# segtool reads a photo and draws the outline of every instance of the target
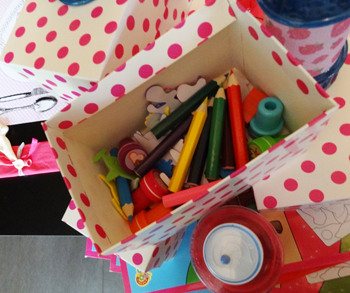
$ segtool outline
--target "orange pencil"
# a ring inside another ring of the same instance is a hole
[[[234,152],[236,165],[236,171],[250,161],[249,160],[247,142],[245,130],[245,126],[243,117],[242,100],[240,86],[232,70],[231,71],[228,80],[227,95],[228,105],[230,117],[233,145]]]

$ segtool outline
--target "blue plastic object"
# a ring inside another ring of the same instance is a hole
[[[279,99],[272,97],[263,98],[259,103],[258,107],[257,112],[250,122],[249,127],[250,134],[252,138],[255,138],[263,136],[275,136],[279,134],[283,127],[284,123],[282,116],[283,108],[283,104]]]
[[[63,3],[67,5],[76,6],[78,6],[86,4],[91,2],[95,0],[59,0]]]
[[[161,159],[161,160],[157,162],[157,164],[153,167],[163,173],[165,173],[167,177],[171,178],[173,174],[172,169],[173,171],[173,166],[171,164],[172,160],[164,161],[166,160]]]
[[[236,169],[226,169],[220,168],[220,176],[221,178],[225,178],[234,172]]]
[[[348,43],[347,40],[338,58],[334,64],[326,71],[323,73],[319,75],[314,77],[315,79],[325,90],[328,89],[335,80],[340,69],[344,63],[348,53]]]
[[[229,256],[226,254],[225,254],[221,256],[220,260],[222,264],[229,264],[231,260],[230,256]]]
[[[287,26],[302,28],[312,28],[330,25],[346,19],[350,17],[350,0],[257,0],[258,5],[267,16],[276,21]]]

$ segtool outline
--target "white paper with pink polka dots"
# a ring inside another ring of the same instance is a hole
[[[149,244],[140,246],[136,250],[121,252],[118,254],[120,258],[127,262],[131,265],[138,268],[142,271],[146,272],[150,270],[161,266],[163,262],[170,260],[175,256],[179,248],[184,236],[186,232],[187,227],[184,227],[175,234],[165,240],[154,245]]]
[[[9,39],[2,54],[1,61],[23,75],[47,89],[54,92],[67,102],[81,95],[102,78],[136,54],[146,46],[186,17],[191,1],[185,0],[152,1],[104,0],[96,0],[82,6],[68,6],[57,0],[27,0],[24,5]]]
[[[259,183],[254,186],[255,196],[258,209],[275,208],[284,208],[289,207],[296,208],[301,205],[319,205],[323,203],[331,201],[348,199],[350,195],[350,170],[349,166],[350,154],[349,148],[350,142],[350,120],[349,116],[350,106],[349,107],[350,99],[348,81],[350,77],[350,56],[346,60],[334,84],[329,88],[328,93],[331,94],[341,107],[329,122],[324,130],[317,138],[310,148],[301,156],[290,164],[288,168],[274,174],[264,183]],[[274,185],[273,189],[269,188],[270,185]]]
[[[86,228],[84,219],[81,216],[73,200],[71,200],[65,213],[62,219],[62,221],[70,226],[74,229],[81,233],[83,235],[89,238],[90,237]]]
[[[128,263],[142,271],[146,272],[150,270],[161,266],[164,261],[167,261],[173,258],[178,250],[187,228],[186,226],[181,229],[175,234],[165,240],[153,245],[151,244],[144,244],[139,247],[135,250],[127,251],[119,253],[119,257]],[[71,226],[71,227],[90,239],[90,236],[87,231],[84,218],[82,218],[73,200],[72,199],[62,219],[62,221]]]
[[[216,207],[260,181],[269,177],[275,171],[289,168],[289,163],[304,153],[337,109],[337,105],[328,95],[277,41],[261,25],[253,16],[234,1],[218,0],[205,1],[205,5],[113,72],[47,122],[44,126],[49,141],[57,157],[57,161],[67,186],[97,250],[103,254],[122,253],[162,242],[178,232],[182,228],[194,222],[209,210]],[[135,234],[131,234],[128,225],[115,210],[110,200],[110,192],[97,175],[108,171],[103,162],[92,164],[92,157],[103,148],[112,149],[123,137],[130,136],[143,126],[147,103],[144,96],[147,88],[155,84],[174,88],[179,84],[196,82],[198,75],[209,80],[223,74],[233,67],[237,68],[247,76],[253,85],[273,96],[279,97],[286,107],[284,117],[287,128],[294,132],[271,149],[232,174],[194,200],[183,205]]]

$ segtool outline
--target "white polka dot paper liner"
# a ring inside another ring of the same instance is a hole
[[[243,11],[234,1],[213,0],[204,2],[204,6],[191,14],[188,18],[156,40],[145,49],[126,62],[55,116],[46,122],[48,139],[57,153],[60,168],[76,206],[80,209],[81,216],[96,248],[102,254],[139,252],[142,250],[149,251],[148,246],[158,245],[176,234],[182,229],[197,220],[205,213],[244,191],[261,180],[268,182],[267,178],[277,171],[284,169],[307,149],[338,107],[304,70],[301,66],[295,65],[285,49],[272,37],[266,34],[258,21],[248,12]],[[227,72],[234,67],[244,73],[254,86],[280,99],[286,106],[286,127],[293,133],[272,148],[196,198],[188,202],[135,234],[131,233],[127,223],[119,215],[111,203],[109,190],[97,176],[108,171],[103,162],[93,163],[91,158],[103,148],[110,149],[118,145],[119,141],[125,137],[132,137],[135,132],[143,128],[147,104],[145,97],[146,89],[155,84],[165,87],[174,88],[181,84],[194,84],[199,76],[209,80]],[[57,136],[64,141],[67,148],[63,149],[57,142]],[[150,256],[142,255],[142,266],[146,266]],[[67,167],[68,163],[76,170],[72,174]],[[166,251],[159,260],[157,266],[165,259]]]
[[[57,0],[27,0],[24,5],[10,37],[4,49],[1,59],[5,64],[48,90],[53,91],[63,99],[69,102],[79,96],[109,73],[129,59],[162,34],[185,18],[187,15],[190,3],[186,0],[176,1],[155,1],[97,0],[81,6],[68,6]]]
[[[339,105],[339,109],[329,121],[325,120],[326,127],[315,140],[313,144],[298,158],[291,163],[288,168],[272,175],[265,183],[261,182],[254,186],[256,201],[259,209],[282,208],[295,209],[302,206],[307,207],[308,205],[317,206],[321,206],[334,201],[345,200],[349,198],[350,182],[349,180],[350,176],[349,168],[350,154],[348,146],[350,142],[349,95],[347,85],[347,81],[350,75],[350,58],[348,57],[344,65],[338,75],[338,79],[328,90],[329,94],[335,97],[334,99]],[[269,185],[273,185],[274,189],[267,188]]]

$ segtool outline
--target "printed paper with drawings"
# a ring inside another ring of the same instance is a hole
[[[348,250],[349,237],[346,236],[350,234],[350,201],[335,203],[326,206],[320,207],[300,209],[297,212],[324,243],[325,245],[330,246],[334,244],[338,241],[341,241],[340,250],[342,252]],[[345,277],[350,275],[350,262],[346,262],[317,272],[316,272],[306,276],[309,283],[312,284],[329,280]]]
[[[7,125],[11,125],[39,121],[44,121],[51,117],[65,106],[67,105],[62,99],[58,99],[53,95],[37,85],[30,82],[24,77],[0,64],[0,123]],[[0,55],[15,23],[17,17],[23,5],[24,0],[0,0]]]
[[[350,200],[345,202],[335,202],[328,205],[324,205],[316,207],[301,208],[297,211],[300,215],[310,227],[324,243],[325,245],[330,246],[339,241],[344,237],[350,233]]]
[[[326,281],[333,280],[340,278],[345,277],[350,275],[350,262],[347,262],[340,264],[311,274],[310,274],[306,276],[307,279],[310,284],[313,284]]]

